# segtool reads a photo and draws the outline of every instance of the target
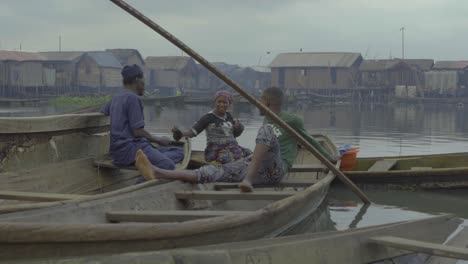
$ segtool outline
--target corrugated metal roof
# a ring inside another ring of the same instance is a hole
[[[397,59],[393,59],[391,60],[364,60],[361,64],[359,68],[360,71],[382,71],[390,69],[394,67],[399,64],[402,61]]]
[[[133,56],[131,55],[136,55],[139,57],[143,64],[145,63],[139,51],[135,49],[106,49],[107,52],[111,52],[120,62],[122,65],[126,65],[128,61],[129,57]]]
[[[350,67],[362,56],[358,53],[342,52],[300,52],[298,53],[284,53],[280,54],[273,60],[269,66],[270,68],[279,67],[341,67],[345,68]]]
[[[77,60],[86,52],[80,51],[66,51],[62,52],[40,52],[39,54],[46,58],[46,60],[53,61],[70,61]]]
[[[212,62],[211,64],[217,68],[217,69],[223,73],[229,73],[240,70],[243,68],[238,65],[234,64],[230,64],[223,62]]]
[[[150,56],[145,59],[145,63],[147,67],[156,70],[179,70],[185,67],[190,60],[194,60],[190,57],[180,56],[162,56],[158,57],[152,56]]]
[[[253,69],[255,71],[265,73],[271,73],[271,69],[267,67],[261,66],[249,66],[251,67],[247,67]]]
[[[468,61],[437,61],[434,65],[433,69],[441,69],[456,70],[460,70],[464,69],[468,67]]]
[[[39,60],[44,60],[45,58],[39,54],[34,52],[13,51],[2,50],[0,50],[0,61],[8,61],[6,60],[15,61],[20,61]]]
[[[405,60],[402,60],[411,65],[419,67],[419,69],[424,70],[422,71],[427,71],[431,70],[434,65],[434,60],[430,59],[403,59]]]
[[[91,52],[86,52],[86,56],[87,55],[93,59],[100,67],[117,68],[122,68],[121,64],[118,60],[111,52],[103,51],[89,51]]]

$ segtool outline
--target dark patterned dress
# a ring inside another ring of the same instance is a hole
[[[238,128],[234,128],[234,120],[231,114],[227,112],[224,117],[220,117],[211,112],[210,112],[202,116],[200,120],[196,122],[191,131],[196,135],[205,130],[207,141],[207,145],[205,149],[205,160],[208,162],[223,164],[238,160],[253,154],[250,150],[242,147],[239,145],[236,139],[242,133],[244,128],[242,125]]]

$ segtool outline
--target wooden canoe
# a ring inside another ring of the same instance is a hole
[[[8,117],[0,118],[0,172],[14,171],[18,170],[31,169],[48,164],[55,163],[72,159],[77,159],[107,153],[109,146],[109,141],[108,134],[110,121],[109,118],[99,113],[88,113],[86,114],[69,114],[48,116],[32,117]]]
[[[405,188],[420,188],[424,189],[447,188],[455,188],[468,187],[468,153],[451,153],[447,154],[440,154],[412,156],[386,157],[358,158],[356,165],[353,171],[348,171],[344,173],[354,182],[358,184],[380,184],[393,185]]]
[[[452,216],[446,215],[424,219],[341,231],[323,232],[282,237],[278,238],[229,243],[174,250],[139,252],[130,252],[105,256],[101,255],[73,257],[65,259],[55,258],[44,260],[29,260],[27,263],[34,264],[65,263],[91,263],[109,264],[132,263],[166,263],[217,264],[227,263],[231,264],[258,263],[290,263],[305,264],[312,263],[331,264],[348,263],[352,264],[369,263],[400,263],[391,261],[403,255],[407,260],[418,257],[428,259],[429,255],[421,256],[415,256],[411,251],[384,247],[371,243],[371,239],[389,236],[440,244],[452,233],[453,233],[462,221]],[[26,263],[25,261],[14,261],[10,263]]]
[[[254,193],[242,193],[236,188],[237,184],[200,184],[194,185],[177,181],[168,182],[114,196],[89,201],[71,200],[61,205],[47,208],[0,215],[0,260],[43,257],[61,257],[96,254],[112,254],[130,251],[142,251],[202,245],[272,237],[285,233],[306,218],[322,213],[318,209],[324,201],[331,183],[335,176],[322,167],[316,166],[320,163],[313,155],[305,151],[300,151],[296,163],[315,165],[314,170],[321,170],[317,179],[316,173],[292,173],[278,186],[259,186]],[[328,138],[323,137],[323,146],[333,153],[337,153],[336,148]]]
[[[103,156],[69,160],[61,162],[49,164],[31,169],[0,173],[0,213],[7,213],[47,207],[61,204],[67,200],[81,199],[92,200],[128,192],[147,187],[153,184],[139,184],[134,186],[141,178],[140,173],[132,168],[118,168],[112,164],[112,162],[107,155]],[[175,144],[184,148],[184,159],[175,166],[179,169],[183,169],[187,168],[191,157],[191,142],[188,140]]]

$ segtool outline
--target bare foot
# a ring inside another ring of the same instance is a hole
[[[151,162],[148,159],[144,153],[141,149],[139,149],[136,154],[135,159],[135,165],[142,175],[147,181],[155,179]]]
[[[243,180],[239,185],[239,187],[242,193],[243,192],[252,192],[254,188],[253,188],[252,184],[248,181],[247,180]]]

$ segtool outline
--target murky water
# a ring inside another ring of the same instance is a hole
[[[393,156],[417,154],[429,154],[455,152],[465,152],[468,148],[468,122],[464,118],[468,109],[462,109],[451,107],[427,107],[411,105],[375,106],[365,106],[361,107],[340,105],[336,106],[314,107],[299,110],[290,107],[289,111],[294,111],[304,119],[305,126],[308,131],[328,134],[337,145],[350,144],[360,147],[359,156]],[[331,203],[329,207],[330,213],[336,229],[345,229],[350,227],[358,227],[423,218],[434,214],[447,213],[455,214],[463,218],[468,218],[468,190],[414,191],[402,191],[392,190],[386,191],[364,190],[375,204],[359,215],[362,205],[357,197],[344,187],[334,186],[331,191],[330,196]],[[211,109],[207,106],[186,106],[180,109],[170,108],[159,108],[147,106],[145,112],[150,131],[157,133],[167,133],[173,125],[189,128],[200,116]],[[246,128],[238,141],[244,146],[253,146],[257,130],[263,119],[253,107],[238,107],[234,111]],[[201,135],[194,139],[194,149],[203,150],[205,143],[205,136]]]
[[[337,145],[351,144],[360,147],[359,156],[391,156],[456,152],[465,152],[468,148],[468,121],[465,117],[468,112],[468,108],[418,106],[414,105],[367,106],[334,105],[336,106],[307,107],[301,106],[290,107],[289,111],[294,111],[304,119],[306,129],[312,132],[326,133]],[[349,227],[360,227],[391,222],[423,218],[433,214],[450,213],[468,219],[468,190],[418,191],[388,191],[364,190],[375,204],[365,211],[360,211],[362,205],[357,197],[344,187],[335,186],[331,189],[329,210],[336,229],[345,229]],[[145,114],[147,127],[151,132],[159,134],[168,133],[173,125],[188,128],[203,114],[211,110],[210,106],[199,106],[165,107],[145,105]],[[238,140],[243,146],[252,147],[257,131],[263,119],[253,107],[235,107],[234,114],[247,127]],[[21,116],[52,114],[65,109],[57,109],[51,106],[42,106],[39,111],[31,107],[10,109],[0,108],[0,115],[8,111],[8,115]],[[205,145],[205,136],[201,135],[193,139],[193,149],[202,150]]]

